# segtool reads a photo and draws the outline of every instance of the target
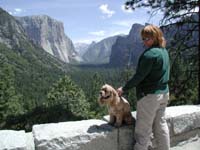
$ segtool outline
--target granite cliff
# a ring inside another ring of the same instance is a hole
[[[75,51],[74,46],[70,38],[65,35],[64,30],[63,23],[49,17],[49,16],[44,15],[41,15],[37,16],[16,17],[17,21],[18,20],[25,30],[29,38],[36,44],[40,46],[46,51],[51,54],[63,61],[69,63],[76,56],[76,52]]]

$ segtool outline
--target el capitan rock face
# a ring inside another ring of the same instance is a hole
[[[69,63],[70,61],[76,54],[72,41],[65,35],[64,30],[63,23],[49,17],[45,15],[41,15],[37,16],[16,17],[16,18],[21,24],[25,30],[29,38],[36,44],[41,46],[44,50],[58,58],[63,61]]]

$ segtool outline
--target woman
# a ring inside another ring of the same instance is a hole
[[[144,44],[147,48],[140,57],[137,68],[136,73],[123,87],[118,88],[118,94],[121,95],[128,90],[136,86],[136,91],[138,100],[137,105],[137,117],[135,131],[135,137],[136,143],[133,150],[147,150],[150,139],[151,134],[153,131],[154,136],[157,141],[157,146],[158,150],[169,150],[170,146],[169,131],[165,117],[165,110],[168,103],[169,97],[169,89],[168,85],[169,77],[169,69],[170,67],[169,62],[169,58],[167,50],[165,49],[166,43],[161,30],[156,26],[152,25],[148,25],[143,28],[141,32],[141,36]]]

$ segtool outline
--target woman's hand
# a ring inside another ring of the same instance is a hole
[[[122,96],[123,92],[122,86],[121,88],[120,86],[117,90],[118,95],[121,96]]]

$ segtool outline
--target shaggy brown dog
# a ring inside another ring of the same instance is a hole
[[[122,97],[119,97],[117,91],[111,86],[107,84],[106,84],[104,85],[103,85],[100,91],[100,95],[98,100],[101,105],[105,105],[104,104],[108,106],[108,111],[110,116],[110,120],[109,122],[110,124],[115,126],[116,127],[120,127],[122,124],[124,122],[129,125],[134,123],[134,119],[131,114],[130,107],[130,105],[126,99]]]

